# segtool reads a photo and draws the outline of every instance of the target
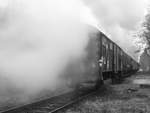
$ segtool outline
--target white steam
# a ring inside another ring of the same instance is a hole
[[[86,27],[83,23],[83,10],[85,10],[85,7],[81,1],[75,0],[53,0],[55,1],[47,0],[0,0],[1,5],[0,6],[0,79],[0,92],[4,92],[11,87],[23,90],[25,92],[34,92],[38,91],[42,89],[52,89],[61,83],[59,75],[61,75],[66,66],[68,62],[74,58],[82,57],[85,53],[84,52],[87,42],[87,34]],[[5,80],[5,84],[3,84]]]

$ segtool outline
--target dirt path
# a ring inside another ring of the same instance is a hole
[[[98,93],[94,95],[94,96],[82,101],[82,102],[76,104],[72,106],[72,108],[66,110],[65,113],[150,113],[150,85],[139,85],[141,84],[134,82],[137,80],[145,80],[150,81],[150,74],[137,74],[130,77],[125,79],[125,80],[122,84],[112,85],[106,85],[101,89],[100,89]]]

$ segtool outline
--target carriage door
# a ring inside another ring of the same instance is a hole
[[[113,70],[115,74],[117,71],[117,47],[114,43],[113,50],[114,48],[113,57]]]
[[[106,39],[103,35],[102,40],[102,52],[103,66],[103,71],[105,72],[107,69],[107,60],[106,47],[107,43],[106,45]]]

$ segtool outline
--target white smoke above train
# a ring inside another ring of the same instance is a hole
[[[147,8],[149,3],[149,0],[107,0],[83,0],[92,10],[93,13],[97,19],[99,23],[98,23],[101,30],[107,35],[121,47],[129,54],[134,58],[137,60],[139,56],[140,55],[134,52],[141,48],[141,40],[134,36],[137,32],[140,27],[141,23],[143,20],[146,13]]]

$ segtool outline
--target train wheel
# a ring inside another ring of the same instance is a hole
[[[102,74],[101,80],[99,82],[100,85],[103,85],[104,83],[104,79]]]
[[[111,76],[112,84],[118,84],[122,82],[122,76],[119,72],[118,74],[114,74]]]
[[[111,76],[112,84],[117,84],[119,80],[118,74],[114,74]]]
[[[116,79],[113,75],[113,77],[111,77],[112,84],[115,84],[116,83]]]
[[[101,79],[97,80],[95,87],[97,89],[98,89],[105,84],[104,83],[103,76]]]

